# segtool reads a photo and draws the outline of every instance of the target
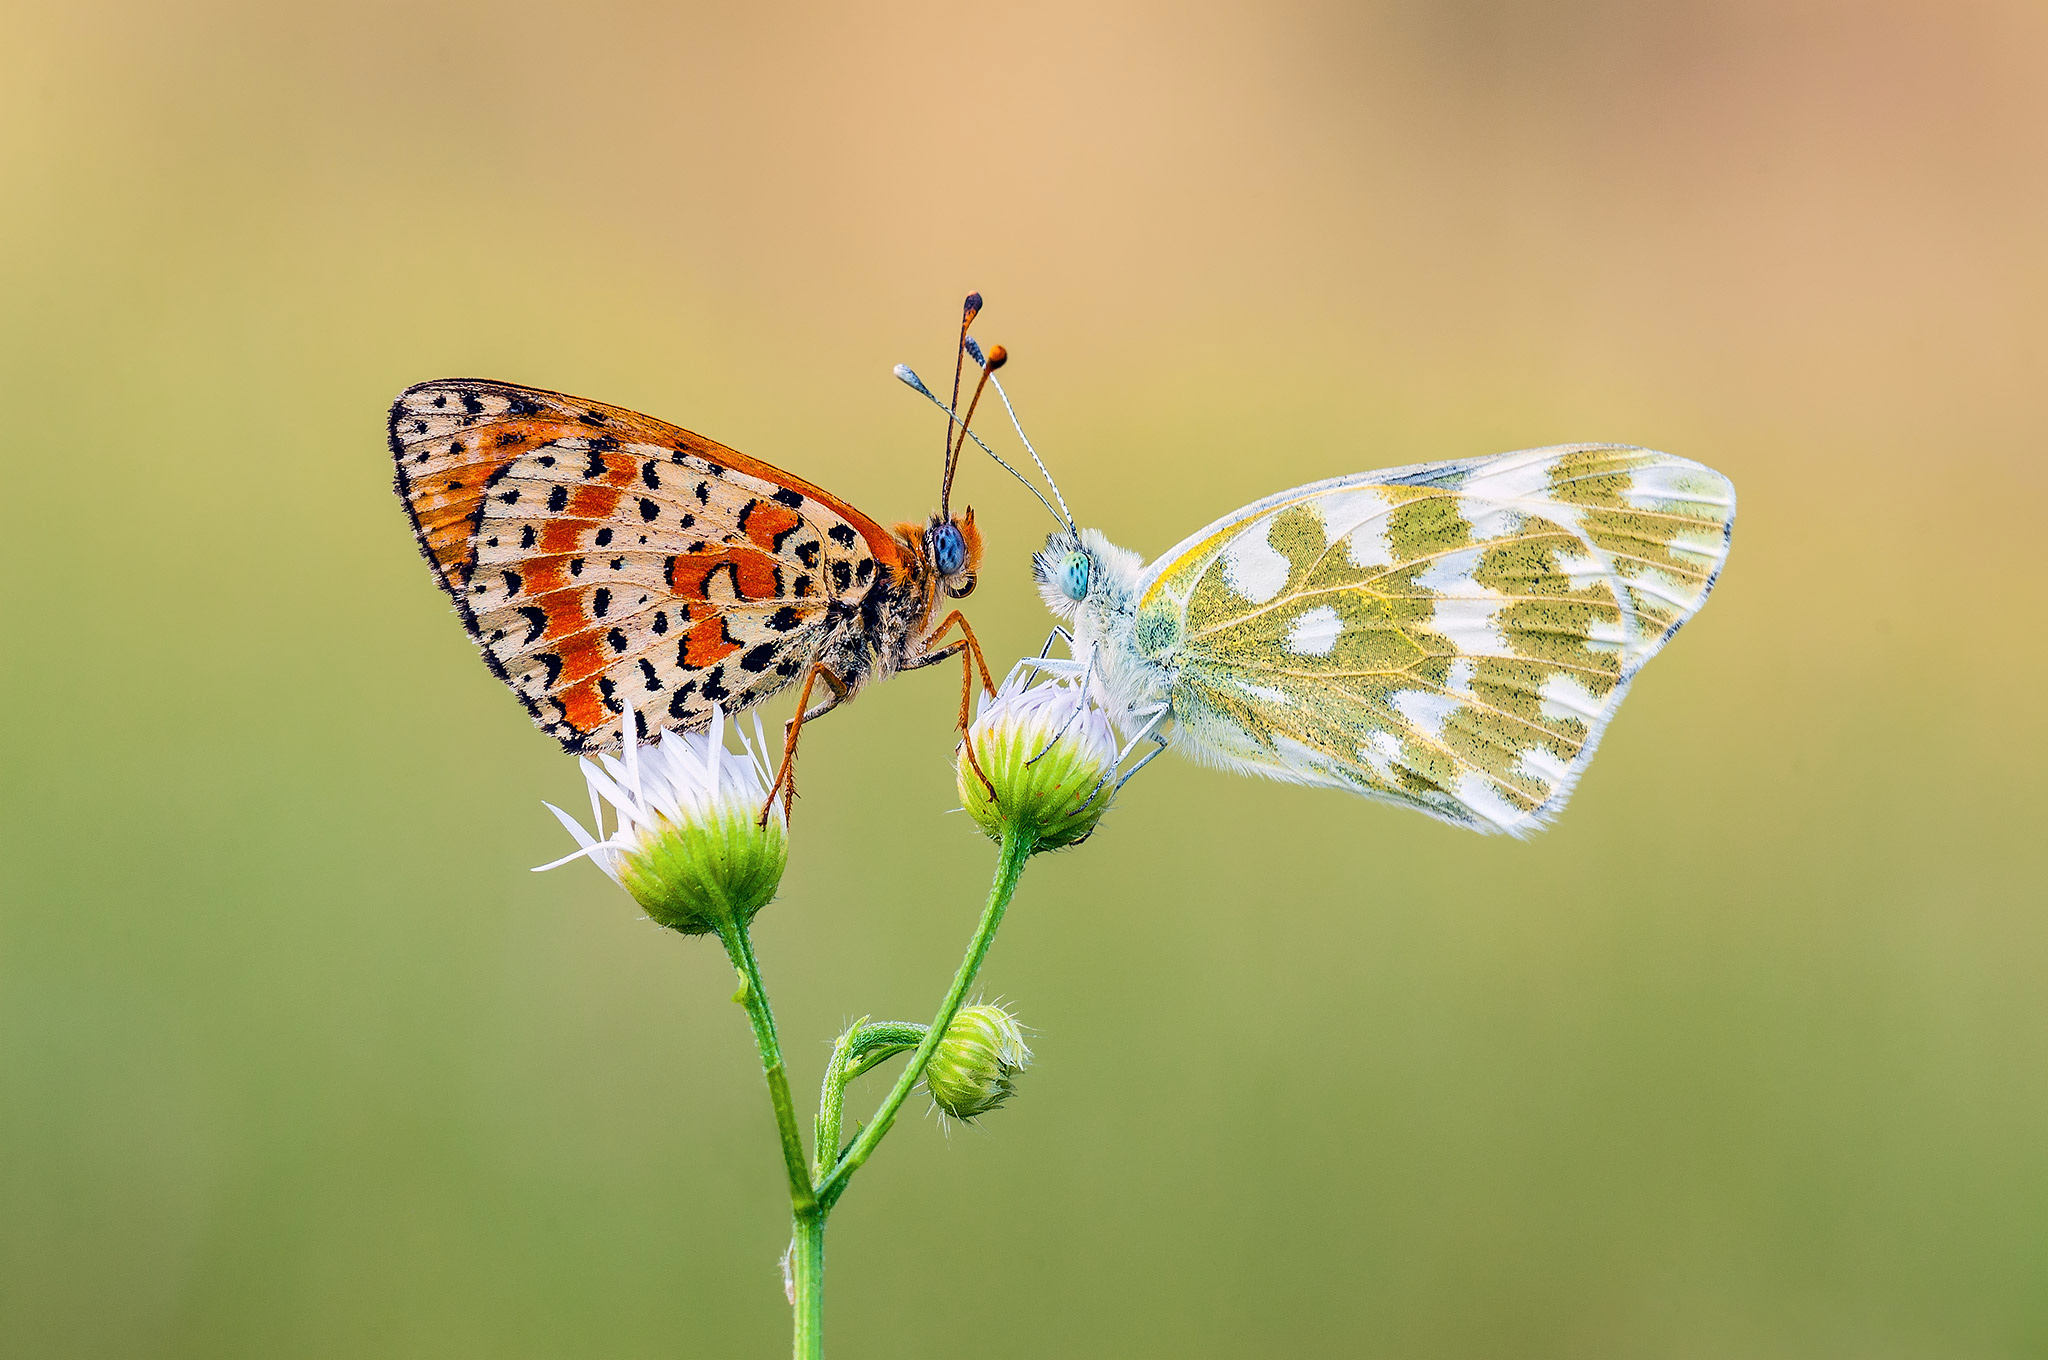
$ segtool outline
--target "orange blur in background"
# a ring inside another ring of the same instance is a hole
[[[894,361],[943,373],[961,294],[980,288],[1013,396],[1080,518],[1148,555],[1257,495],[1345,471],[1581,439],[1641,442],[1721,468],[1743,498],[1730,564],[1712,603],[1638,683],[1565,817],[1533,844],[1483,840],[1399,810],[1158,761],[1086,847],[1035,865],[984,977],[1036,1032],[1018,1098],[975,1130],[905,1122],[832,1222],[827,1330],[837,1356],[2008,1357],[2048,1352],[2048,917],[2044,904],[2043,314],[2048,311],[2048,13],[2035,3],[877,6],[30,4],[0,24],[0,397],[8,411],[0,603],[0,1351],[29,1357],[776,1355],[786,1221],[769,1115],[725,960],[651,926],[595,871],[526,872],[570,848],[539,800],[579,806],[580,778],[478,662],[416,552],[389,484],[383,411],[410,381],[484,374],[636,407],[792,469],[887,521],[923,517],[937,497],[940,418],[887,376]],[[978,912],[992,854],[952,806],[952,671],[901,677],[809,732],[790,875],[756,932],[801,1091],[848,1019],[929,1015]],[[985,460],[961,474],[990,548],[969,613],[998,667],[1045,636],[1027,559],[1051,521]]]

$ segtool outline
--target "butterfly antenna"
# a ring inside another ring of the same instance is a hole
[[[1070,532],[1077,533],[1071,514],[1055,481],[1023,430],[1008,396],[999,379],[992,379],[1016,432],[1059,503],[1059,512],[1055,515],[1062,520]],[[971,336],[965,342],[970,356],[979,361],[981,352]],[[1040,496],[1042,504],[1045,497]]]
[[[964,300],[959,342],[956,348],[956,366],[951,400],[945,405],[949,414],[957,413],[959,406],[959,395],[970,327],[982,308],[983,300],[979,292],[970,292]],[[953,424],[949,423],[946,432],[943,467],[943,485],[949,492],[953,466],[957,456]],[[948,509],[945,492],[942,491],[942,514]]]
[[[1066,524],[1052,504],[1034,485],[976,434],[966,430],[965,435],[1029,490],[1059,523]],[[894,374],[899,380],[943,411],[947,409],[944,403],[931,392],[915,372],[906,365],[899,364],[894,367]],[[960,423],[957,416],[948,411],[950,422],[956,425]]]
[[[1008,356],[1001,345],[992,346],[985,359],[976,355],[981,366],[980,377],[959,427],[963,433],[971,433],[971,422],[981,396],[991,380],[994,372],[1006,362]],[[964,448],[965,438],[953,442],[942,487],[941,515],[948,514],[950,487],[957,465],[957,456],[960,449]]]

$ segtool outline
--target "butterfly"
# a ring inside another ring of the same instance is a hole
[[[1528,836],[1561,811],[1637,672],[1707,600],[1728,553],[1736,504],[1731,481],[1701,464],[1648,449],[1614,444],[1574,444],[1337,477],[1268,496],[1199,530],[1151,564],[1068,518],[1033,561],[1045,602],[1070,627],[1075,660],[1040,663],[1083,671],[1135,747],[1153,741],[1140,766],[1170,745],[1201,763],[1290,782],[1334,787],[1409,807],[1478,832]]]
[[[971,508],[950,512],[950,489],[958,455],[950,416],[940,508],[923,523],[882,524],[810,482],[677,426],[631,410],[533,388],[481,379],[439,379],[405,389],[389,411],[389,438],[400,495],[422,551],[486,663],[565,750],[578,754],[620,750],[630,714],[634,740],[649,739],[654,729],[703,730],[716,708],[735,714],[797,684],[802,688],[770,799],[793,797],[792,766],[799,730],[877,679],[962,657],[962,730],[976,677],[993,690],[978,642],[962,613],[940,607],[973,591],[983,548]],[[970,294],[961,331],[963,341],[982,300]],[[983,380],[1005,357],[997,346],[982,360]]]

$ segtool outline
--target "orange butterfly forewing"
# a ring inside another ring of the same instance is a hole
[[[521,698],[538,723],[573,753],[618,748],[626,711],[667,728],[692,729],[708,722],[713,703],[731,713],[753,705],[800,679],[827,637],[870,592],[877,572],[899,581],[917,571],[899,539],[850,505],[802,479],[678,427],[626,409],[485,379],[443,379],[410,387],[393,403],[389,428],[398,492],[408,508],[419,543],[491,669]]]

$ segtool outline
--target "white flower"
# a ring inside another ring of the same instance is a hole
[[[1027,667],[1017,669],[992,699],[985,699],[955,762],[962,804],[989,835],[1000,840],[1005,828],[1029,838],[1037,849],[1054,849],[1077,843],[1091,833],[1111,799],[1119,745],[1107,712],[1087,693],[1081,678],[1039,678]]]
[[[656,743],[628,742],[621,757],[606,755],[580,761],[590,792],[595,835],[553,804],[546,804],[580,846],[576,852],[537,869],[536,873],[586,857],[633,895],[656,922],[689,934],[713,932],[728,924],[745,924],[774,894],[787,859],[787,824],[780,800],[760,819],[772,775],[765,758],[767,742],[756,714],[752,741],[741,731],[739,753],[725,748],[725,716],[715,706],[707,732],[683,734],[663,730]],[[615,828],[605,835],[605,805],[610,806]]]

